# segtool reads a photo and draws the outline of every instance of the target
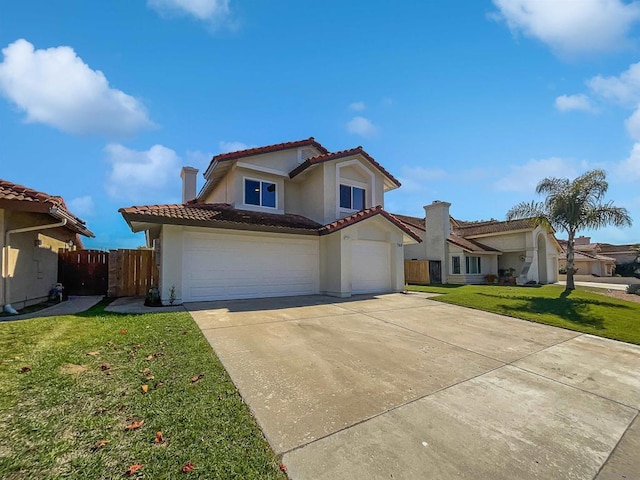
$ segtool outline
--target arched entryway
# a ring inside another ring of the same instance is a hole
[[[547,256],[546,239],[544,234],[540,233],[537,238],[537,246],[538,268],[538,283],[548,283],[547,262]]]

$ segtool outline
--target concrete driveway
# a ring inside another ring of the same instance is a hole
[[[275,452],[282,455],[291,479],[594,479],[603,480],[640,478],[640,347],[429,300],[427,294],[394,294],[343,300],[316,296],[186,304],[188,310],[201,328],[255,416]]]

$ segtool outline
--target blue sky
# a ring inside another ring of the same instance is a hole
[[[108,2],[25,0],[4,3],[0,15],[0,178],[64,197],[73,212],[85,219],[97,237],[84,243],[93,248],[135,247],[144,243],[143,237],[131,234],[117,211],[121,206],[180,202],[179,167],[189,164],[203,171],[214,153],[312,137],[333,151],[361,145],[404,184],[386,196],[387,211],[422,216],[422,206],[436,199],[452,202],[451,215],[464,220],[503,219],[509,208],[522,200],[535,199],[535,184],[545,176],[574,177],[591,168],[605,168],[610,185],[607,199],[627,208],[635,221],[633,228],[607,228],[591,234],[596,242],[640,243],[640,62],[640,3],[617,0],[528,0],[391,2],[374,0],[321,2],[236,0],[116,0]]]

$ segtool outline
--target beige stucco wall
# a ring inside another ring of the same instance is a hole
[[[75,234],[64,228],[55,228],[14,234],[10,235],[10,248],[3,248],[3,263],[8,252],[8,266],[10,295],[6,303],[3,293],[0,304],[10,303],[14,308],[18,309],[45,300],[52,285],[57,282],[58,268],[58,258],[57,253],[60,248],[67,248],[69,240],[75,240]],[[3,220],[0,225],[3,244],[6,230],[56,223],[49,215],[4,210],[0,216]]]
[[[184,227],[172,225],[164,225],[161,232],[160,237],[161,245],[159,254],[160,258],[159,274],[160,280],[159,290],[163,304],[169,304],[170,293],[171,287],[175,288],[175,304],[182,304],[182,274],[183,270],[182,266],[183,252],[183,231]]]
[[[292,213],[304,216],[322,224],[330,223],[325,221],[325,197],[331,190],[327,189],[324,184],[324,171],[323,164],[312,169],[306,173],[302,180],[290,181],[285,181],[285,209],[287,213]]]

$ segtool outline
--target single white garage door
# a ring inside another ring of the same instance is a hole
[[[361,293],[376,293],[391,291],[390,253],[388,243],[371,241],[354,241],[352,244],[352,293],[356,294]]]
[[[199,301],[313,294],[319,293],[319,242],[317,238],[304,238],[298,239],[227,234],[186,232],[183,245],[183,302]]]

